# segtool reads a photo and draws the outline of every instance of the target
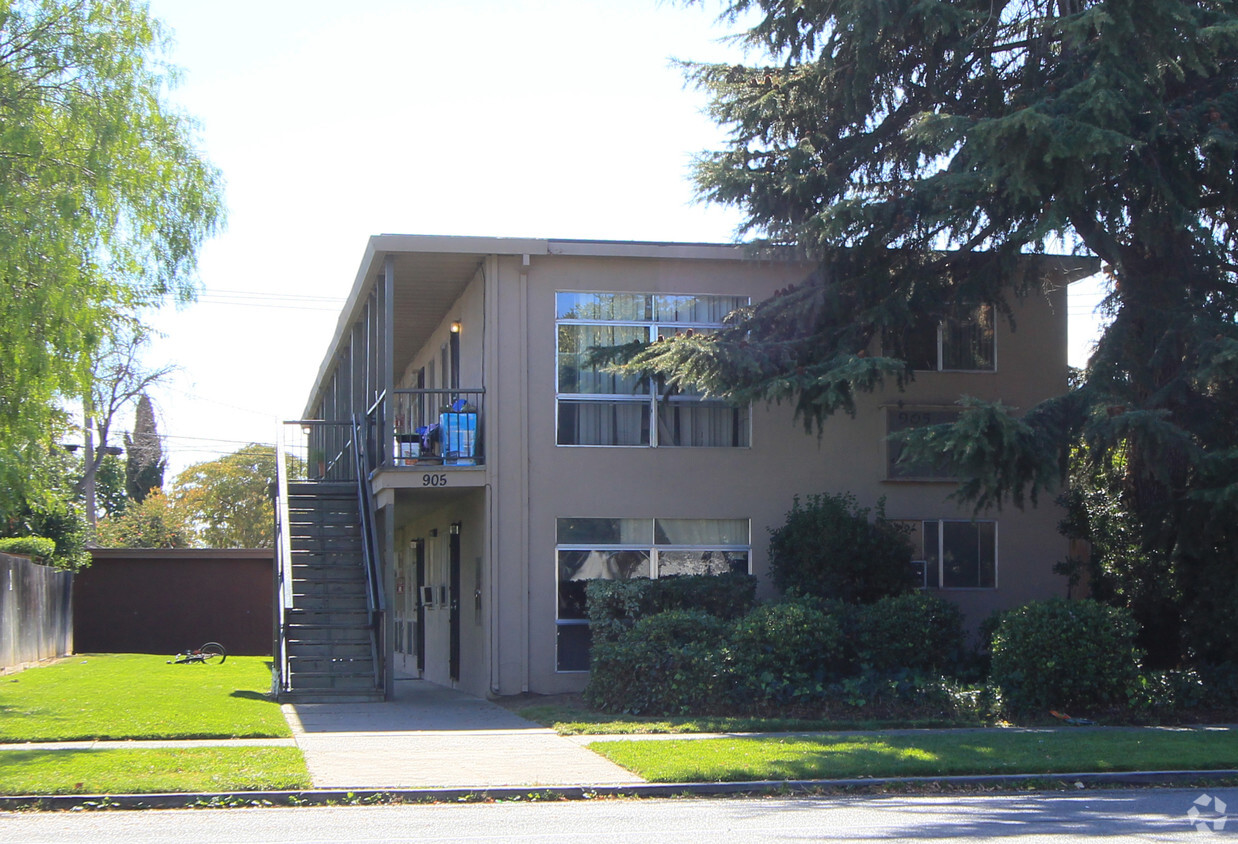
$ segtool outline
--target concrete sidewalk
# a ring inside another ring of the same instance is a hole
[[[547,728],[526,720],[493,703],[420,680],[397,680],[395,698],[385,703],[339,703],[285,704],[282,708],[305,759],[315,788],[338,789],[480,788],[504,786],[610,786],[644,783],[642,779]]]

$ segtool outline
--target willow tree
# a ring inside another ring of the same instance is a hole
[[[164,62],[166,36],[138,0],[11,0],[0,3],[0,516],[6,516],[49,494],[45,479],[31,469],[65,429],[64,404],[90,394],[91,357],[114,327],[148,306],[191,297],[198,248],[222,220],[221,176],[197,151],[194,123],[169,105],[166,94],[174,73]]]
[[[1111,319],[1078,385],[1017,416],[999,404],[969,402],[956,425],[928,429],[913,439],[915,448],[948,452],[965,477],[957,494],[979,507],[1019,504],[1059,485],[1074,447],[1101,472],[1119,474],[1122,502],[1137,530],[1137,547],[1167,561],[1176,605],[1194,632],[1191,643],[1202,656],[1238,658],[1238,627],[1214,628],[1238,612],[1238,296],[1238,192],[1234,168],[1238,119],[1238,2],[1216,0],[730,0],[725,16],[754,22],[740,37],[766,64],[759,66],[688,64],[689,76],[711,96],[713,117],[730,133],[724,148],[701,156],[694,171],[701,197],[743,210],[743,234],[770,246],[793,246],[820,262],[814,276],[739,314],[717,336],[682,338],[648,347],[635,357],[634,366],[738,400],[791,401],[807,425],[821,425],[837,411],[853,411],[856,395],[912,377],[897,342],[919,318],[942,319],[984,302],[1009,318],[1011,298],[1030,294],[1045,280],[1039,272],[1018,273],[1038,253],[1063,250],[1102,261],[1110,282],[1105,308]]]

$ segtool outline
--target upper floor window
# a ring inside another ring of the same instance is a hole
[[[887,334],[885,343],[888,349],[903,358],[914,370],[945,371],[992,371],[996,369],[994,314],[991,304],[963,310],[940,321],[925,319],[916,320],[902,335]]]
[[[749,445],[749,411],[722,401],[705,400],[695,391],[681,391],[667,396],[659,395],[656,386],[635,376],[614,373],[590,361],[591,349],[651,342],[689,332],[716,331],[727,314],[750,301],[740,296],[559,292],[556,297],[557,367],[557,442],[562,445],[742,447]]]
[[[896,439],[887,438],[887,478],[906,480],[955,480],[957,472],[952,462],[947,458],[914,461],[903,459],[903,444]],[[887,409],[887,433],[892,435],[905,430],[935,425],[958,422],[960,412],[956,409],[932,408],[907,406]]]

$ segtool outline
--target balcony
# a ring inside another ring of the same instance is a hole
[[[402,389],[393,391],[388,400],[386,410],[392,422],[393,441],[390,453],[382,455],[380,466],[384,469],[412,469],[423,470],[427,467],[472,467],[484,465],[484,389]]]

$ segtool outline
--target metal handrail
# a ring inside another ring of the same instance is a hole
[[[292,606],[293,590],[292,560],[288,490],[287,464],[281,429],[276,438],[276,472],[275,545],[277,558],[275,576],[278,599],[276,603],[277,610],[276,627],[277,650],[273,670],[273,692],[277,693],[287,690],[288,678],[287,627],[287,610]]]
[[[385,597],[382,589],[380,543],[374,519],[374,502],[369,480],[371,469],[370,451],[365,434],[367,419],[359,414],[353,420],[352,446],[357,484],[361,522],[363,556],[367,581],[367,602],[371,617],[371,644],[374,655],[374,679],[376,688],[382,688],[385,665]]]

